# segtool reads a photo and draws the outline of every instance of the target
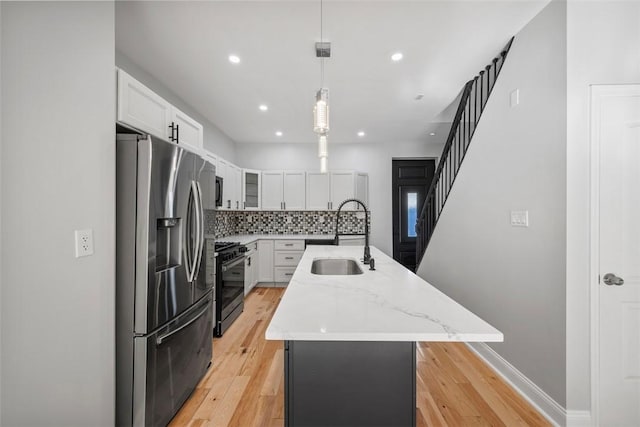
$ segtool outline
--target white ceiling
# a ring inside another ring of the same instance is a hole
[[[116,2],[116,48],[155,77],[211,121],[236,142],[317,142],[312,127],[312,110],[316,91],[320,86],[320,60],[315,57],[314,43],[320,40],[320,0],[300,1]],[[549,1],[448,1],[324,1],[324,40],[332,42],[332,55],[325,63],[325,85],[330,91],[331,143],[360,141],[389,143],[417,141],[442,142],[447,128],[442,123],[450,119],[447,109],[466,81],[473,77]],[[397,51],[404,53],[404,59],[396,64],[390,60],[390,55]],[[233,66],[227,59],[230,54],[239,55],[241,63]],[[267,113],[259,111],[258,104],[269,105]],[[360,130],[367,132],[363,139],[355,135]],[[283,137],[275,137],[275,130],[283,131]],[[419,102],[414,99],[420,93],[425,95]],[[434,130],[439,133],[434,137],[428,134]]]

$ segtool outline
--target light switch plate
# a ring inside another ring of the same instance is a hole
[[[510,106],[513,107],[519,105],[519,89],[516,89],[510,93]]]
[[[511,226],[518,227],[527,227],[529,226],[529,222],[528,211],[511,211]]]

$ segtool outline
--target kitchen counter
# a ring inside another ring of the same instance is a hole
[[[363,254],[363,246],[309,246],[306,250],[266,331],[267,340],[284,340],[285,400],[285,426],[398,426],[416,427],[416,341],[503,341],[503,334],[458,303],[377,249],[371,248],[376,270],[372,271],[360,261]],[[356,260],[363,272],[359,275],[317,275],[311,273],[312,262],[319,258],[346,258]]]
[[[271,340],[346,341],[503,341],[502,333],[373,246],[370,253],[375,260],[376,271],[371,271],[360,260],[363,254],[362,246],[316,246],[307,248],[294,274],[266,332],[266,338]],[[311,264],[315,258],[351,258],[356,260],[363,271],[361,275],[331,276],[311,274]]]
[[[300,240],[323,239],[333,239],[335,235],[317,234],[310,235],[300,234],[253,234],[249,235],[231,235],[215,239],[219,241],[237,242],[244,245],[260,240]],[[340,239],[346,240],[355,239],[363,239],[365,236],[340,236]],[[204,238],[215,238],[214,235],[206,234]]]

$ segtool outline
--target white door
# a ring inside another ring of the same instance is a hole
[[[621,85],[617,86],[593,86],[592,91],[592,139],[596,169],[599,173],[599,186],[595,194],[599,229],[597,233],[600,283],[598,287],[599,315],[599,373],[598,386],[599,415],[598,426],[640,426],[640,223],[637,219],[640,215],[640,85]]]
[[[242,196],[242,169],[235,165],[233,166],[234,180],[235,188],[234,192],[236,209],[243,209]]]
[[[329,173],[312,172],[308,172],[306,180],[307,181],[306,200],[306,208],[310,210],[324,210],[329,209],[330,194],[329,193]]]
[[[354,197],[355,193],[355,189],[354,172],[331,172],[330,177],[331,205],[331,209],[336,210],[343,201]],[[343,206],[343,209],[355,209],[356,204],[352,204]]]
[[[200,153],[203,149],[203,126],[199,123],[175,107],[172,108],[171,122],[176,126],[174,133],[174,138],[176,138],[179,145],[184,145],[188,149],[197,153]]]
[[[305,210],[306,174],[304,171],[288,171],[284,172],[283,181],[284,190],[283,195],[284,209],[289,210]]]
[[[262,172],[262,209],[283,209],[283,173],[278,171]]]

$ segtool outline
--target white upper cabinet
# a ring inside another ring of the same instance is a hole
[[[346,171],[344,172],[330,172],[330,209],[337,210],[340,204],[347,199],[354,198],[355,194],[355,172]],[[342,209],[355,209],[355,204],[351,204],[351,206],[347,205]]]
[[[369,204],[368,197],[368,174],[359,172],[357,172],[355,178],[355,198],[360,200],[366,204],[369,210],[368,202]],[[362,208],[359,204],[355,209],[362,210]]]
[[[257,210],[261,208],[261,186],[262,176],[261,171],[246,169],[242,169],[242,199],[243,209],[250,210]]]
[[[301,210],[305,209],[305,200],[306,172],[302,171],[262,171],[262,209],[289,210]]]
[[[233,193],[235,204],[235,209],[243,209],[242,202],[242,169],[236,165],[232,165],[232,172],[234,176],[233,184],[235,185]]]
[[[201,152],[203,149],[203,126],[173,106],[172,110],[171,121],[169,132],[173,131],[172,140],[180,145],[184,145],[189,149],[196,152]]]
[[[330,195],[329,173],[311,172],[307,172],[306,199],[306,208],[310,210],[324,210],[329,209]]]
[[[286,210],[305,210],[306,176],[306,172],[302,171],[285,171],[283,174],[283,186],[284,190],[283,199],[283,208]]]
[[[117,92],[117,121],[124,123],[149,134],[183,145],[188,149],[201,154],[203,147],[203,129],[202,125],[175,107],[127,73],[121,69],[117,69],[117,76],[118,87]]]
[[[169,139],[171,112],[172,106],[166,101],[151,90],[119,68],[118,73],[118,81],[117,120],[130,125],[145,132],[165,139]]]
[[[284,173],[281,171],[262,171],[262,209],[283,209],[284,187],[283,177]]]

